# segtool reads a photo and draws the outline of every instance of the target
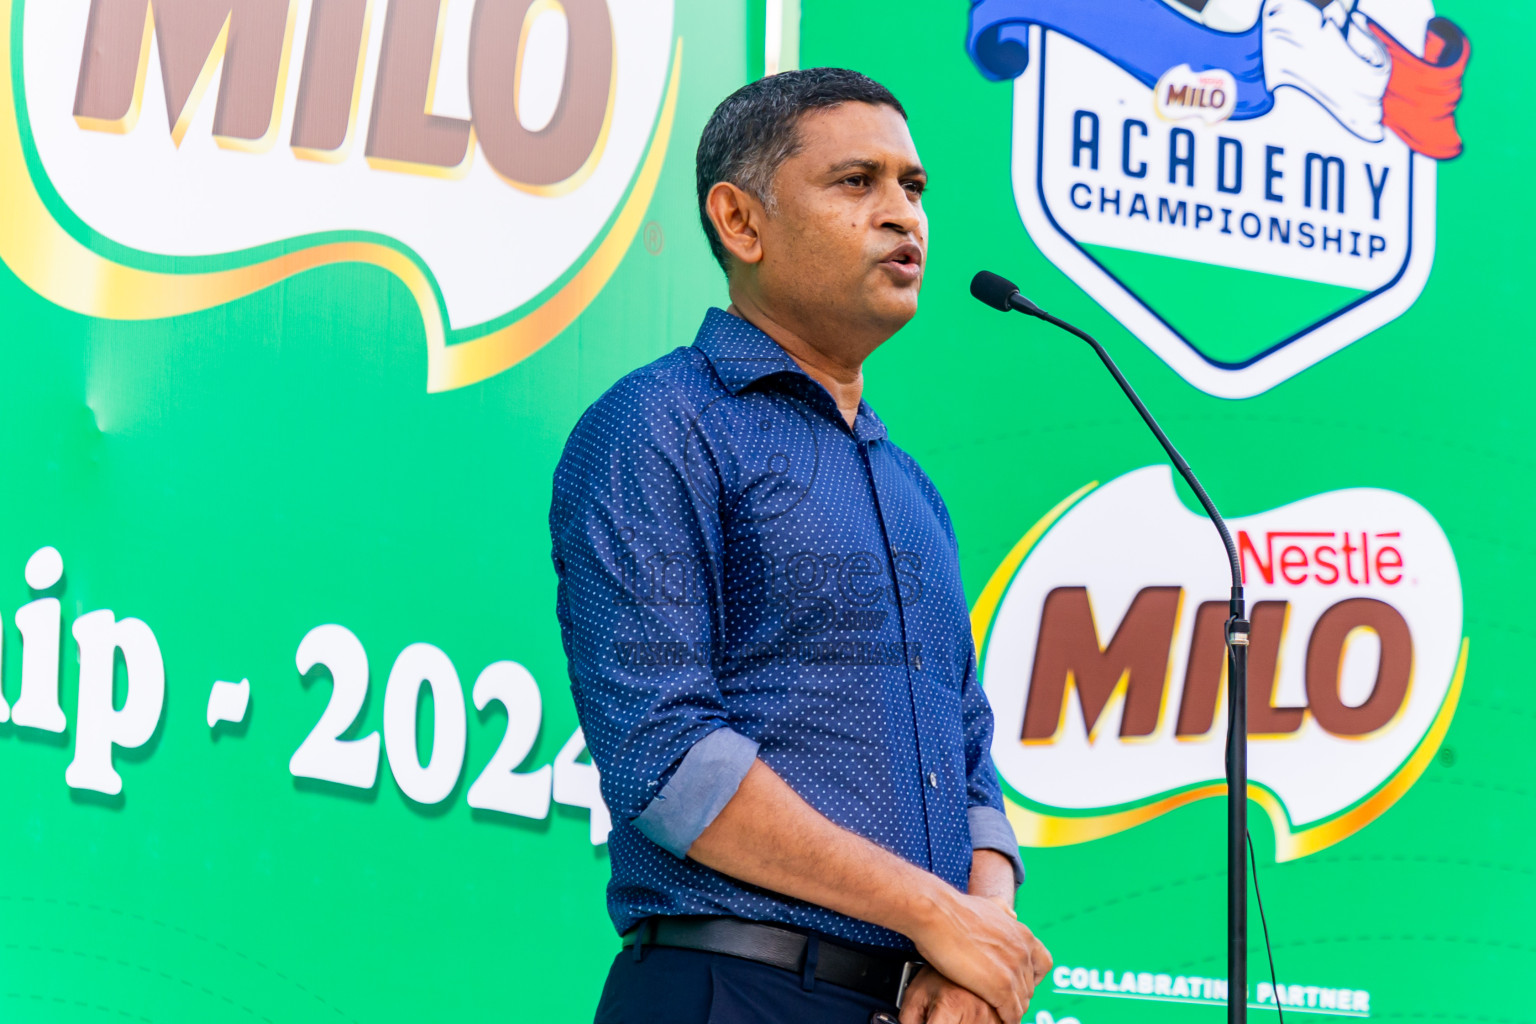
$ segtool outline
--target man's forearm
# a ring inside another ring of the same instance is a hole
[[[804,800],[760,759],[753,763],[732,799],[689,848],[688,857],[731,877],[911,936],[954,890],[942,880],[868,840],[834,824]]]
[[[963,894],[937,876],[840,827],[815,810],[761,760],[754,760],[734,795],[686,851],[690,858],[739,880],[887,928],[907,937],[935,970],[984,999],[1007,1024],[1019,1023],[1039,974],[1048,968],[1049,956],[1030,931],[989,898]],[[984,885],[995,885],[988,859],[981,857]],[[1042,967],[1035,968],[1037,952]]]
[[[987,849],[978,849],[974,851],[968,886],[969,894],[989,898],[1010,908],[1014,905],[1015,890],[1013,866],[1007,857],[998,851]]]

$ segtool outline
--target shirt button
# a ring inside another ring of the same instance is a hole
[[[928,782],[931,788],[938,789],[939,781],[936,772],[930,772],[928,775]]]
[[[914,657],[914,666],[916,670],[921,671],[923,668],[923,661],[921,653],[917,652]]]

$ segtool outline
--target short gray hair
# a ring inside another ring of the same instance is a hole
[[[727,182],[747,191],[772,214],[776,207],[772,180],[779,166],[799,151],[798,122],[809,111],[855,102],[889,106],[906,119],[906,111],[890,91],[869,77],[848,69],[824,67],[785,72],[759,79],[737,90],[718,105],[703,130],[696,154],[696,181],[700,218],[712,252],[719,265],[728,272],[728,254],[706,212],[707,195],[716,183]]]

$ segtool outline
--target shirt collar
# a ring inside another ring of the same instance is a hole
[[[826,396],[834,414],[841,419],[824,388],[812,378],[767,334],[748,321],[716,307],[710,307],[693,343],[705,356],[723,385],[731,394],[736,395],[758,380],[781,373],[799,376]],[[866,401],[861,398],[852,433],[859,442],[887,438],[886,427]]]

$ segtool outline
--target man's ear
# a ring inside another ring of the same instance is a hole
[[[706,211],[723,245],[735,259],[745,264],[756,264],[764,258],[759,228],[767,213],[760,202],[744,190],[729,182],[717,182],[706,195]]]

